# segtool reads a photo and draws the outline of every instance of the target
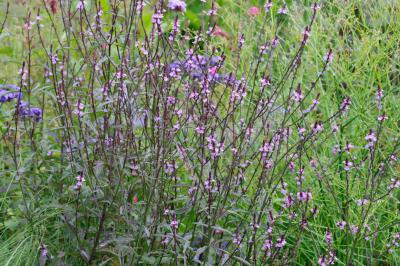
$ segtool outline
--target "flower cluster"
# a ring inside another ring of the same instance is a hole
[[[315,19],[320,4],[314,3],[304,11],[312,14],[304,24],[296,18],[300,5],[282,2],[272,8],[272,0],[263,1],[264,9],[248,4],[247,19],[233,24],[228,33],[217,25],[227,9],[216,2],[201,0],[203,11],[197,32],[190,23],[189,1],[179,0],[150,1],[144,0],[132,1],[120,0],[116,5],[108,7],[82,0],[74,0],[77,9],[65,10],[65,5],[60,6],[61,15],[52,17],[56,26],[64,27],[69,36],[50,43],[38,31],[47,54],[40,81],[33,77],[39,70],[25,62],[19,73],[23,91],[28,92],[29,101],[25,102],[19,86],[0,85],[0,103],[16,102],[15,116],[28,119],[11,124],[3,139],[13,141],[12,159],[4,162],[33,164],[25,170],[42,179],[26,186],[27,192],[37,194],[45,190],[58,197],[65,226],[63,232],[71,231],[67,239],[75,242],[68,246],[68,254],[82,254],[82,263],[100,265],[105,247],[127,264],[230,264],[290,265],[302,260],[309,239],[315,238],[315,254],[307,264],[331,265],[348,254],[354,254],[362,262],[365,245],[364,240],[348,244],[352,238],[373,236],[366,223],[375,223],[374,212],[387,204],[377,204],[400,187],[399,177],[392,173],[397,169],[397,149],[390,152],[382,149],[393,132],[386,131],[389,121],[384,109],[383,91],[380,87],[370,100],[377,112],[373,114],[374,127],[358,130],[366,133],[359,139],[348,133],[349,128],[358,129],[355,99],[341,94],[339,102],[330,102],[338,95],[329,91],[333,57],[339,51],[330,49],[314,64],[310,50],[320,53],[320,48],[315,42],[321,31],[315,34],[313,28],[320,20]],[[393,249],[398,245],[399,237],[394,241],[377,237],[375,243],[378,250]],[[32,147],[35,151],[32,156],[52,151],[45,157],[19,160],[18,156]],[[35,122],[43,120],[44,108],[54,107],[45,114],[50,119],[40,127]],[[33,36],[34,24],[27,19],[25,32]],[[72,177],[68,193],[64,193],[64,176]],[[29,106],[41,92],[41,108]],[[255,33],[246,30],[246,22],[256,29]],[[285,29],[294,19],[297,23],[293,29]],[[123,245],[112,244],[110,240],[124,241]],[[359,213],[365,216],[365,223],[360,223]],[[50,259],[51,249],[41,257]],[[311,234],[323,228],[326,234]],[[41,170],[51,171],[52,175],[40,174]],[[342,263],[350,265],[352,257]],[[243,31],[233,32],[237,25]],[[374,152],[378,146],[383,152]]]
[[[9,102],[13,100],[17,100],[22,98],[22,92],[21,92],[19,87],[14,85],[9,84],[7,85],[0,85],[0,103]]]
[[[73,187],[74,190],[79,190],[82,186],[85,180],[85,179],[82,174],[81,174],[77,176],[76,179],[76,183]]]
[[[189,50],[185,59],[178,61],[176,61],[169,65],[169,72],[171,73],[184,71],[188,75],[192,78],[196,80],[201,81],[206,78],[210,81],[216,81],[221,82],[225,76],[227,79],[227,75],[222,75],[218,74],[218,71],[222,65],[223,61],[221,57],[215,55],[210,57],[205,56],[198,54],[194,54],[193,51]]]
[[[18,113],[21,117],[28,117],[32,119],[32,120],[36,122],[40,122],[42,119],[42,109],[37,107],[30,107],[28,103],[24,101],[19,101],[21,102],[17,103]]]
[[[168,4],[168,8],[175,11],[181,12],[185,12],[186,10],[186,3],[184,1],[180,0],[169,0]]]
[[[31,107],[27,102],[23,101],[22,102],[22,98],[23,94],[18,86],[7,84],[9,85],[0,85],[0,101],[1,103],[10,102],[14,100],[16,101],[16,108],[17,114],[21,117],[28,117],[32,119],[33,121],[38,122],[42,120],[42,109],[37,107]]]

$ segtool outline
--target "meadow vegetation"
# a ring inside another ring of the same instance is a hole
[[[400,220],[399,216],[400,184],[400,88],[400,2],[395,0],[270,1],[240,0],[34,0],[0,2],[0,265],[396,265],[400,259]]]

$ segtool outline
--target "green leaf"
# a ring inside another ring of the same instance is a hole
[[[5,227],[9,229],[10,230],[15,231],[13,230],[17,229],[21,222],[21,220],[17,218],[11,218],[13,219],[6,220],[4,223]]]
[[[5,47],[0,47],[0,53],[1,55],[5,55],[12,56],[13,55],[13,51],[12,47],[8,46],[3,46]]]
[[[247,265],[251,266],[251,264],[249,262],[242,258],[235,256],[233,258],[238,261],[245,265]]]
[[[104,12],[109,12],[110,10],[110,5],[108,0],[100,0],[100,3],[102,8]]]
[[[156,258],[151,256],[144,255],[142,258],[142,261],[148,264],[154,265],[156,262]]]
[[[189,20],[191,24],[194,28],[199,28],[200,26],[200,21],[197,14],[190,10],[187,10],[185,14],[186,18],[189,19]]]

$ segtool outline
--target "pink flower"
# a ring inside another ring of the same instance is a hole
[[[260,13],[260,11],[258,7],[254,6],[250,7],[248,10],[248,14],[251,16],[258,16]]]
[[[216,26],[215,27],[215,28],[212,34],[212,35],[216,36],[225,37],[223,38],[228,38],[228,34],[221,29],[220,27]]]
[[[217,72],[217,67],[215,66],[209,69],[209,73],[212,75],[215,75]]]
[[[180,222],[174,219],[173,219],[170,224],[171,228],[176,229],[174,230],[178,229],[179,225]]]
[[[135,196],[133,198],[133,203],[138,203],[138,198],[139,197]]]
[[[271,83],[269,78],[267,77],[268,78],[263,78],[260,80],[261,84],[262,87],[269,86]]]
[[[329,229],[326,231],[325,237],[326,241],[327,242],[329,246],[331,246],[333,241],[333,236]]]
[[[378,116],[378,121],[384,121],[388,119],[388,118],[389,117],[384,114],[380,116]]]
[[[333,55],[332,50],[329,50],[324,56],[323,58],[325,62],[329,63],[332,62],[333,58]]]

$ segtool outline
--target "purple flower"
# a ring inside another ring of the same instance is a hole
[[[166,162],[164,166],[165,172],[167,174],[172,174],[176,171],[177,167],[174,160],[171,163],[167,162]]]
[[[264,5],[264,9],[266,13],[268,13],[272,6],[272,1],[270,0]]]
[[[263,145],[259,150],[262,154],[263,159],[266,159],[268,156],[268,154],[274,151],[274,142],[273,144],[270,140],[270,142],[264,141]]]
[[[84,175],[78,175],[76,178],[77,182],[76,183],[73,187],[74,190],[79,190],[82,186],[85,180],[86,179],[82,176]]]
[[[353,165],[353,163],[347,159],[343,162],[344,166],[344,170],[346,171],[350,171]]]
[[[389,187],[389,189],[400,188],[400,179],[391,178],[391,183]]]
[[[324,56],[324,58],[323,58],[325,62],[329,63],[332,62],[333,58],[333,55],[332,50],[329,50]]]
[[[240,247],[242,243],[242,237],[238,234],[234,234],[233,237],[233,243],[239,246]]]
[[[307,202],[312,199],[312,195],[311,192],[298,192],[297,195],[298,200],[301,202]]]
[[[222,61],[220,60],[222,60],[220,56],[213,56],[209,59],[209,63],[211,67],[216,66]]]
[[[184,1],[180,0],[169,0],[168,4],[168,8],[170,8],[172,10],[180,12],[185,12],[186,10],[186,3]]]
[[[369,141],[368,142],[368,144],[366,146],[367,149],[373,147],[375,142],[377,141],[377,139],[374,132],[371,129],[369,133],[369,134],[366,135],[365,140]]]
[[[304,97],[303,93],[302,95],[302,91],[300,87],[301,86],[298,86],[293,95],[293,100],[296,102],[300,102]]]
[[[15,91],[19,91],[21,89],[17,86],[12,84],[0,84],[0,89],[10,89]]]
[[[217,157],[221,156],[224,151],[224,143],[222,142],[218,142],[214,135],[210,135],[207,139],[208,145],[207,145],[209,150],[211,151],[211,157],[212,159],[216,159]]]
[[[171,228],[175,230],[178,229],[179,225],[180,222],[174,219],[173,219],[170,224]]]
[[[27,116],[29,115],[28,104],[24,101],[19,101],[21,102],[17,103],[16,108],[19,109],[19,115],[23,116]]]
[[[332,152],[334,154],[336,154],[341,151],[340,148],[341,147],[337,144],[333,147]]]
[[[15,99],[21,99],[23,95],[21,91],[20,93],[20,88],[17,86],[9,84],[5,85],[0,85],[0,103],[9,102]]]
[[[376,93],[376,99],[377,101],[381,101],[383,97],[383,90],[379,87]]]
[[[34,107],[30,107],[27,105],[29,104],[24,101],[19,101],[21,102],[17,103],[16,109],[18,109],[18,115],[22,117],[28,117],[32,118],[35,122],[40,122],[42,119],[42,109],[40,108]]]
[[[367,200],[369,199],[360,199],[358,200],[357,201],[357,205],[359,206],[363,206],[367,205],[369,201]]]
[[[0,90],[0,102],[3,103],[7,101],[8,101],[8,95],[7,97],[8,91],[4,90]]]
[[[326,241],[327,242],[329,246],[331,246],[333,241],[333,236],[329,229],[326,231],[325,237]]]
[[[359,230],[358,226],[354,225],[350,225],[350,230],[352,234],[357,234]]]
[[[320,9],[321,7],[318,3],[314,3],[311,5],[311,9],[314,11],[316,11]]]
[[[153,14],[152,19],[152,23],[158,25],[158,26],[161,25],[162,20],[164,16],[163,15],[162,11],[158,10],[157,9],[156,13]]]
[[[42,110],[40,108],[34,107],[32,108],[30,108],[30,117],[34,119],[34,121],[38,122],[41,121],[42,117]]]
[[[330,251],[329,252],[328,254],[323,256],[318,259],[318,265],[323,266],[333,265],[337,259],[334,252]]]
[[[350,154],[351,151],[354,147],[354,145],[348,142],[346,142],[346,146],[344,148],[345,151]]]
[[[285,236],[283,235],[281,235],[279,239],[278,239],[276,244],[275,245],[276,248],[283,248],[286,244]]]
[[[351,104],[351,101],[349,97],[347,96],[346,96],[340,106],[340,111],[345,112],[348,110]]]
[[[279,14],[286,15],[288,13],[286,7],[286,5],[284,5],[284,6],[278,9],[277,13]]]
[[[383,115],[378,116],[378,121],[381,121],[382,122],[388,119],[388,115],[387,117],[384,113]]]
[[[74,109],[73,113],[80,117],[82,117],[84,113],[83,111],[85,107],[85,105],[79,101],[78,101],[76,105],[76,109]]]
[[[196,127],[196,129],[195,129],[197,133],[201,135],[202,133],[203,135],[205,131],[205,127],[203,126],[198,126],[200,127]]]
[[[337,226],[342,230],[344,230],[347,223],[344,221],[339,221],[338,223],[337,221]]]
[[[323,129],[323,124],[320,122],[316,122],[313,127],[313,133],[315,134],[322,131]]]
[[[266,239],[263,245],[262,249],[265,251],[267,251],[271,249],[273,245],[273,244],[272,240],[268,239]]]

